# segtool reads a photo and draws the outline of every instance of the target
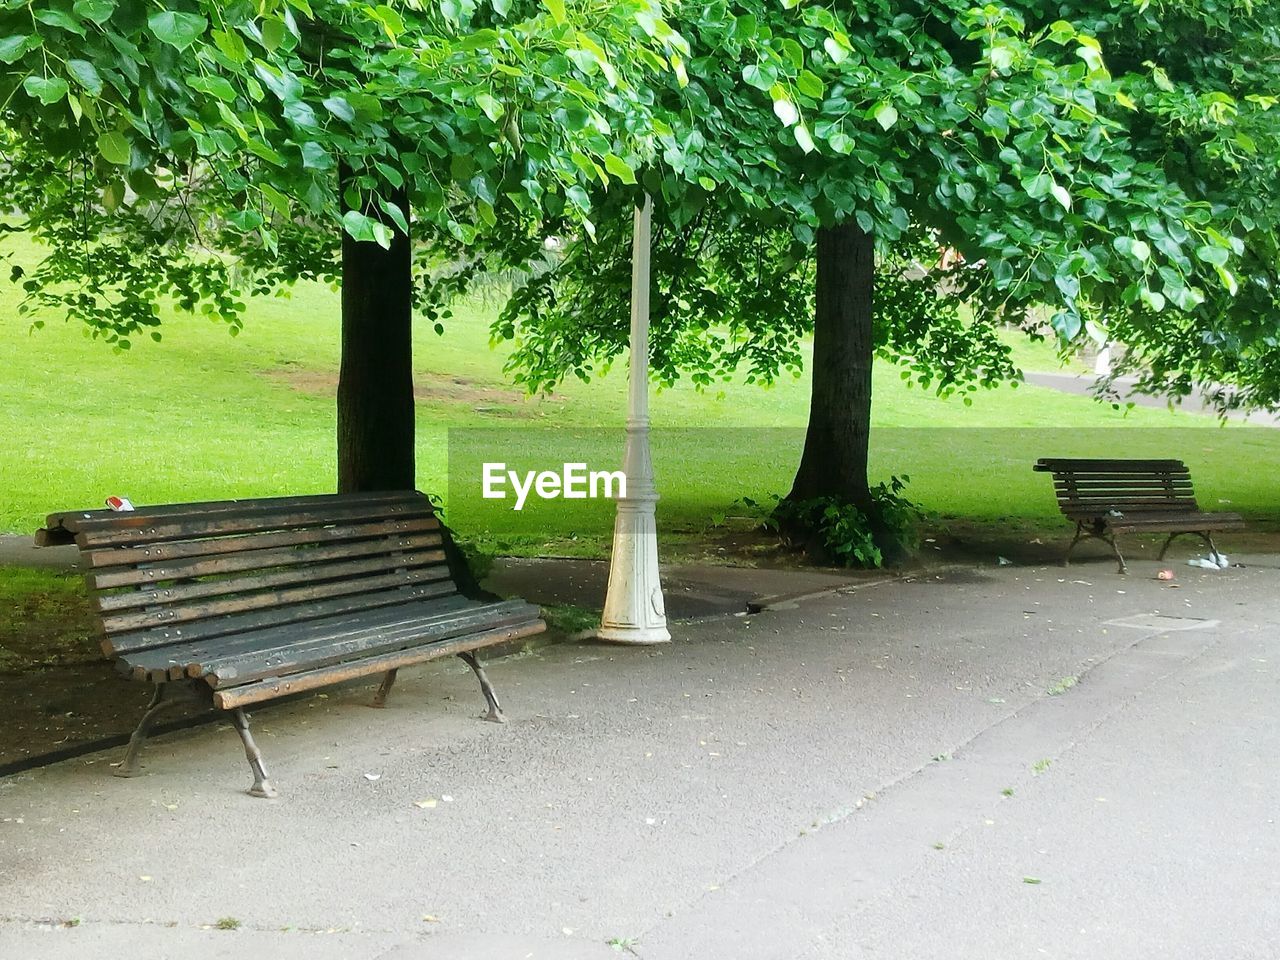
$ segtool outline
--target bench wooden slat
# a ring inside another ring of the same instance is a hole
[[[285,608],[226,615],[193,623],[169,625],[106,636],[103,642],[104,652],[109,656],[120,656],[134,651],[199,640],[207,640],[280,624],[309,622],[337,614],[379,609],[456,593],[456,585],[450,580],[440,580],[377,593],[356,594],[305,603],[293,604]]]
[[[296,530],[276,531],[223,536],[219,538],[169,542],[129,546],[117,546],[81,551],[82,562],[95,569],[158,563],[174,560],[228,554],[283,546],[338,542],[440,530],[440,523],[435,517],[365,523],[345,524]]]
[[[401,535],[349,543],[326,544],[310,542],[294,546],[271,549],[249,549],[238,553],[191,558],[158,565],[145,564],[122,568],[110,568],[88,574],[87,578],[93,588],[103,590],[183,579],[323,561],[408,551],[437,547],[442,543],[438,531],[405,536]]]
[[[1063,503],[1098,505],[1104,506],[1110,502],[1155,503],[1168,503],[1195,508],[1196,501],[1193,494],[1153,491],[1104,491],[1080,493],[1073,491],[1059,491],[1058,498]]]
[[[206,519],[196,517],[150,518],[134,513],[116,513],[122,520],[97,528],[76,532],[76,543],[83,548],[162,542],[176,540],[205,538],[237,533],[247,533],[320,527],[365,520],[382,521],[392,518],[429,518],[435,513],[425,497],[414,501],[342,505],[320,513],[300,508],[289,511],[219,515]]]
[[[537,620],[522,625],[485,631],[433,645],[399,651],[363,660],[329,666],[321,669],[296,673],[280,679],[272,678],[213,692],[214,705],[221,709],[232,709],[326,686],[346,680],[375,674],[536,634],[547,629],[543,621]]]
[[[422,569],[298,587],[283,588],[262,593],[152,610],[106,615],[99,617],[102,631],[107,634],[136,630],[159,625],[184,623],[265,608],[277,608],[285,605],[350,594],[365,594],[381,589],[393,589],[401,586],[441,580],[449,577],[449,571],[440,565]]]
[[[180,664],[182,675],[188,675],[188,668],[224,655],[236,656],[257,650],[270,650],[299,643],[314,634],[334,638],[354,635],[366,629],[396,630],[405,624],[431,617],[444,616],[464,610],[477,602],[453,593],[388,606],[335,613],[322,618],[256,627],[232,634],[173,643],[136,650],[123,655],[131,670],[140,668],[146,671],[165,670]]]
[[[399,609],[399,615],[389,622],[344,621],[340,624],[323,621],[259,631],[256,646],[234,646],[224,650],[195,644],[167,647],[125,656],[123,669],[135,679],[162,682],[188,678],[204,680],[210,687],[218,688],[323,665],[373,655],[414,645],[422,645],[481,629],[523,622],[538,616],[538,612],[520,600],[486,604],[453,595],[447,608],[436,609],[437,600],[426,610],[421,603]],[[313,632],[298,631],[299,625]]]
[[[185,666],[187,675],[201,677],[216,689],[309,669],[389,652],[411,645],[426,645],[481,630],[515,626],[538,618],[538,610],[520,601],[489,604],[478,604],[434,618],[422,618],[391,629],[373,628],[330,639],[322,634],[313,639],[260,651],[225,656]]]
[[[1135,474],[1126,480],[1111,479],[1105,480],[1083,481],[1065,474],[1060,474],[1055,477],[1054,485],[1055,489],[1074,489],[1091,491],[1112,489],[1129,490],[1183,490],[1192,489],[1191,479],[1167,479],[1155,477],[1139,480]]]
[[[1061,504],[1062,512],[1074,519],[1082,517],[1098,517],[1105,519],[1115,514],[1159,512],[1180,513],[1198,513],[1199,509],[1194,501],[1172,501],[1144,500],[1130,501],[1110,499],[1091,503],[1079,503],[1068,501]]]
[[[207,516],[217,513],[243,512],[255,510],[265,511],[304,508],[322,510],[341,505],[404,501],[422,496],[413,491],[384,491],[355,494],[314,494],[280,497],[246,498],[142,506],[122,513],[131,513],[135,516],[166,517],[185,515]],[[99,508],[85,511],[67,511],[48,515],[47,525],[74,533],[83,528],[87,529],[100,521],[111,521],[121,516],[122,511]]]
[[[1215,531],[1245,529],[1244,519],[1237,514],[1197,514],[1167,517],[1126,515],[1122,518],[1116,518],[1108,525],[1117,532],[1167,532],[1175,530],[1194,531]]]
[[[98,610],[105,613],[142,607],[161,607],[180,610],[186,602],[207,597],[240,595],[253,596],[265,588],[338,579],[349,579],[357,583],[356,578],[365,574],[391,572],[441,564],[446,559],[442,549],[380,555],[369,558],[326,563],[309,563],[303,567],[294,566],[266,571],[254,570],[243,576],[230,576],[176,585],[170,585],[98,596],[96,603]]]
[[[1040,458],[1032,469],[1043,472],[1065,470],[1082,473],[1096,472],[1119,473],[1138,473],[1171,471],[1188,472],[1183,461],[1175,459],[1098,459],[1076,458]]]

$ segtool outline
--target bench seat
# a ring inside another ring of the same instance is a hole
[[[384,678],[372,705],[383,706],[400,667],[456,654],[476,673],[489,706],[486,718],[500,722],[502,709],[473,651],[545,630],[539,609],[521,600],[481,601],[459,595],[446,555],[444,531],[427,496],[410,491],[344,495],[327,495],[166,505],[130,511],[89,511],[50,515],[37,544],[77,543],[102,634],[102,649],[128,678],[156,683],[156,694],[116,772],[124,777],[137,773],[140,748],[156,713],[187,697],[232,713],[256,778],[251,794],[273,795],[243,707],[377,673]]]

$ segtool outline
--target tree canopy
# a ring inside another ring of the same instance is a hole
[[[746,363],[752,376],[768,379],[797,364],[796,340],[809,326],[814,231],[847,221],[874,235],[882,253],[877,336],[883,353],[914,363],[916,380],[944,390],[1013,374],[993,329],[1009,321],[1035,326],[1046,316],[1064,341],[1115,339],[1131,346],[1124,369],[1141,369],[1145,389],[1186,392],[1198,381],[1230,384],[1234,402],[1266,404],[1280,400],[1274,297],[1277,127],[1274,4],[1035,4],[876,3],[850,8],[721,2],[682,12],[672,22],[690,44],[687,87],[664,83],[656,110],[671,131],[642,181],[660,199],[655,280],[666,295],[656,299],[655,361],[667,379],[684,370],[703,383]],[[567,372],[585,375],[625,345],[620,311],[599,309],[623,292],[619,244],[577,236],[553,270],[538,269],[494,329],[520,341],[516,371],[534,386],[547,386]],[[938,263],[941,248],[963,255],[950,268]]]
[[[55,307],[121,346],[158,324],[158,302],[167,296],[238,326],[244,289],[262,292],[302,277],[335,277],[338,231],[386,246],[412,215],[428,256],[483,244],[487,232],[512,239],[528,232],[523,223],[546,216],[591,227],[591,187],[632,184],[651,137],[643,107],[651,73],[684,77],[683,43],[651,0],[615,0],[586,4],[508,0],[387,5],[341,0],[150,4],[129,0],[38,0],[6,6],[0,17],[0,63],[4,63],[0,182],[23,219],[14,225],[47,244],[48,256],[23,280],[33,305]],[[420,291],[435,312],[460,280],[422,270]]]

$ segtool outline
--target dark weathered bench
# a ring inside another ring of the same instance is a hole
[[[537,608],[520,600],[486,603],[460,597],[446,560],[440,524],[427,497],[414,491],[370,494],[309,496],[155,506],[124,513],[105,510],[50,515],[37,544],[77,544],[103,634],[102,647],[128,677],[157,684],[155,696],[133,735],[116,775],[134,776],[147,731],[158,713],[191,697],[231,713],[254,774],[253,795],[274,796],[244,710],[248,706],[366,675],[383,674],[373,705],[382,706],[400,667],[450,655],[460,656],[476,674],[489,707],[487,720],[502,721],[499,702],[473,651],[545,630]]]
[[[1198,507],[1188,469],[1180,460],[1098,459],[1041,458],[1033,470],[1052,473],[1056,496],[1062,513],[1076,523],[1076,532],[1062,563],[1066,566],[1078,541],[1092,536],[1109,544],[1123,574],[1126,564],[1116,544],[1115,535],[1134,533],[1164,533],[1168,535],[1157,559],[1163,559],[1172,541],[1181,534],[1200,535],[1215,558],[1218,554],[1211,535],[1214,531],[1243,529],[1244,521],[1235,513],[1205,513]]]

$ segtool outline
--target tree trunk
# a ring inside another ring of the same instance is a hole
[[[342,240],[341,357],[337,399],[338,492],[415,489],[415,420],[412,373],[412,256],[410,238],[392,225],[393,239],[388,250],[371,241],[357,241],[344,232]],[[408,202],[401,192],[390,197],[408,214]],[[366,209],[366,216],[382,212]]]
[[[871,402],[872,398],[874,238],[852,222],[818,231],[811,403],[804,451],[788,500],[797,502],[831,496],[867,511],[872,505],[867,476]]]
[[[868,471],[874,342],[873,307],[874,277],[874,238],[852,222],[818,231],[811,403],[805,446],[788,501],[795,504],[827,496],[858,508],[867,517],[868,531],[887,565],[899,563],[909,555],[902,530],[889,524],[871,494]],[[825,560],[833,559],[819,531],[806,527],[803,512],[785,522],[794,541],[804,544],[810,553]]]

